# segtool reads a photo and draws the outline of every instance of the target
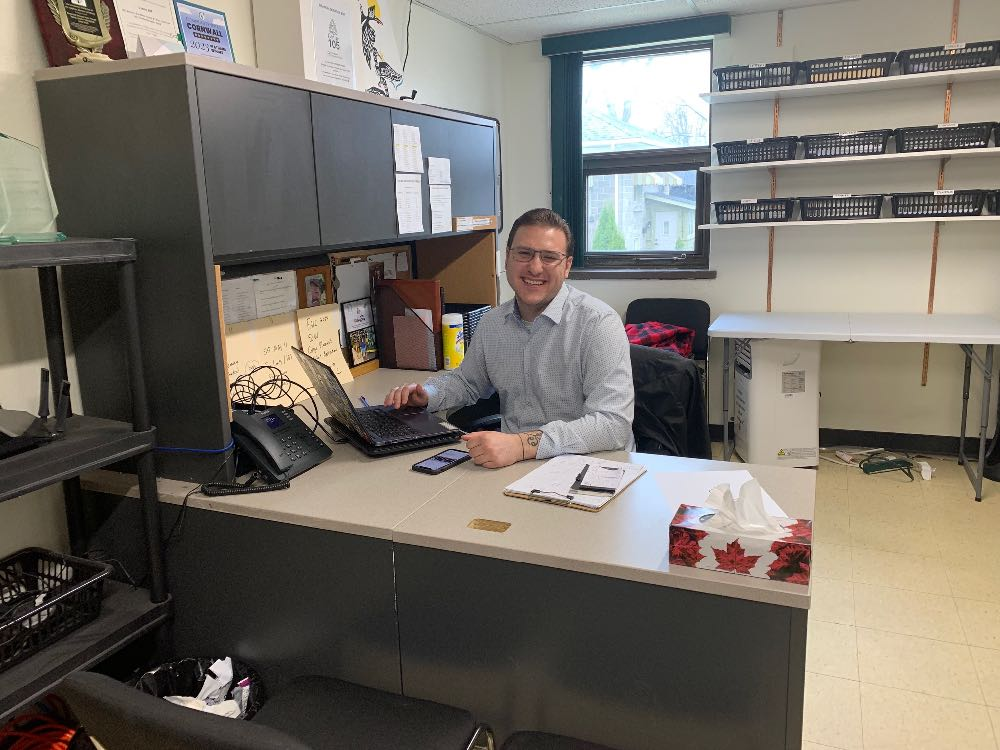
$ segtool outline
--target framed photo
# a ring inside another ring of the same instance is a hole
[[[173,0],[181,40],[187,53],[202,55],[231,62],[235,62],[226,16],[224,12],[193,3],[188,0]]]
[[[300,309],[315,307],[328,304],[333,301],[332,290],[332,275],[329,265],[296,269],[297,279],[298,305]]]
[[[374,359],[378,357],[377,343],[371,299],[366,297],[358,300],[341,303],[344,319],[344,327],[347,337],[350,365],[354,367]]]

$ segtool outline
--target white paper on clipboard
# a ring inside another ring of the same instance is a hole
[[[338,303],[348,302],[371,296],[370,276],[368,263],[359,259],[358,261],[334,266],[336,293]]]

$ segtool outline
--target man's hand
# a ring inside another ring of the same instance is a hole
[[[387,394],[384,401],[384,405],[393,407],[397,409],[407,406],[422,408],[426,407],[429,401],[429,397],[423,386],[417,383],[411,383],[406,385],[395,387]]]
[[[489,468],[499,468],[511,465],[523,459],[522,443],[520,435],[489,431],[482,431],[465,434],[461,437],[466,444],[475,464]]]

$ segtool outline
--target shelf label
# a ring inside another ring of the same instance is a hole
[[[852,61],[861,59],[864,56],[861,54],[856,54],[852,55],[848,55],[841,58],[842,61]]]
[[[755,198],[749,198],[747,199],[741,199],[740,203],[744,205],[752,204],[756,204],[759,200]]]
[[[958,128],[960,124],[958,123],[942,123],[937,125],[937,129],[949,129]]]
[[[956,193],[954,189],[945,189],[943,190],[935,190],[934,193],[935,196],[952,196]]]
[[[751,139],[747,139],[746,142],[748,144],[758,144],[763,142],[765,140],[762,138],[755,138]]]
[[[963,49],[966,47],[966,43],[962,42],[944,44],[944,51],[953,51]]]
[[[848,198],[852,198],[854,194],[834,194],[832,197],[836,199]]]
[[[767,63],[752,63],[747,66],[751,69],[759,69],[763,68],[767,66]]]
[[[854,136],[858,135],[861,131],[853,131],[846,131],[836,134],[841,137],[845,137]]]

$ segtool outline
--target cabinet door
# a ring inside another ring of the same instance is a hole
[[[309,93],[281,86],[198,70],[196,76],[206,187],[213,251],[216,256],[267,250],[315,246],[319,245],[319,226]]]
[[[425,163],[428,156],[449,158],[452,184],[452,216],[496,215],[495,189],[494,130],[487,126],[456,121],[398,110],[392,110],[392,120],[394,124],[414,125],[420,128],[422,153]],[[422,181],[425,231],[430,234],[429,189],[425,170]]]
[[[394,239],[397,235],[390,108],[322,94],[313,94],[313,124],[322,244],[364,243]]]

